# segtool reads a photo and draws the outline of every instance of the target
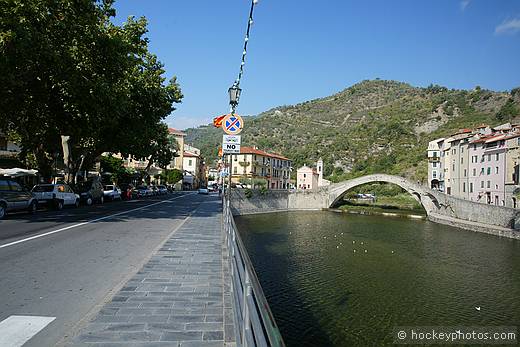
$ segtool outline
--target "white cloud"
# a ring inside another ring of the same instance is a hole
[[[464,0],[460,2],[460,7],[461,11],[464,11],[467,7],[470,4],[471,0]]]
[[[506,20],[504,21],[499,25],[495,28],[495,34],[512,34],[516,33],[520,31],[520,19],[518,18],[514,18],[512,19]]]

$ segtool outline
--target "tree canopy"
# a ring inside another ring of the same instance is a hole
[[[172,159],[174,151],[168,138],[167,127],[162,121],[174,110],[174,103],[180,102],[183,97],[175,77],[166,82],[163,64],[149,51],[146,19],[130,17],[124,25],[118,26],[109,21],[115,14],[112,0],[4,0],[0,13],[0,130],[15,135],[22,148],[22,160],[34,155],[40,171],[46,176],[51,172],[53,154],[61,150],[61,135],[69,136],[72,159],[71,170],[78,170],[81,160],[87,168],[104,152],[120,153],[133,156],[137,159],[151,159],[163,166]]]

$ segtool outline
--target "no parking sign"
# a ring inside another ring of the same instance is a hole
[[[235,114],[230,114],[225,117],[224,118],[222,122],[222,127],[225,133],[229,134],[230,135],[236,135],[240,133],[242,131],[244,124],[243,120],[239,115]]]

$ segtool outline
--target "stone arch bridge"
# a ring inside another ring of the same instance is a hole
[[[239,189],[233,193],[233,213],[238,214],[244,214],[279,211],[310,210],[334,208],[348,191],[358,186],[369,183],[380,182],[393,183],[403,188],[422,204],[430,221],[451,225],[467,229],[520,239],[520,210],[484,204],[458,198],[433,190],[402,177],[384,174],[374,174],[360,177],[313,190],[281,191],[271,191],[266,195],[255,194],[251,197],[246,197]]]
[[[429,190],[402,177],[383,174],[375,174],[360,177],[331,185],[326,187],[326,191],[328,192],[328,207],[335,207],[347,192],[356,187],[362,185],[369,183],[382,182],[395,184],[406,190],[410,194],[419,202],[423,205],[428,215],[433,212],[437,211],[440,207],[437,199]]]

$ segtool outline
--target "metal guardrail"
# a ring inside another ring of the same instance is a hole
[[[239,235],[229,204],[229,200],[224,199],[223,208],[223,223],[229,254],[232,285],[231,286],[234,311],[236,343],[237,347],[259,346],[264,347],[270,346],[285,347],[285,345],[275,321],[244,245]]]

